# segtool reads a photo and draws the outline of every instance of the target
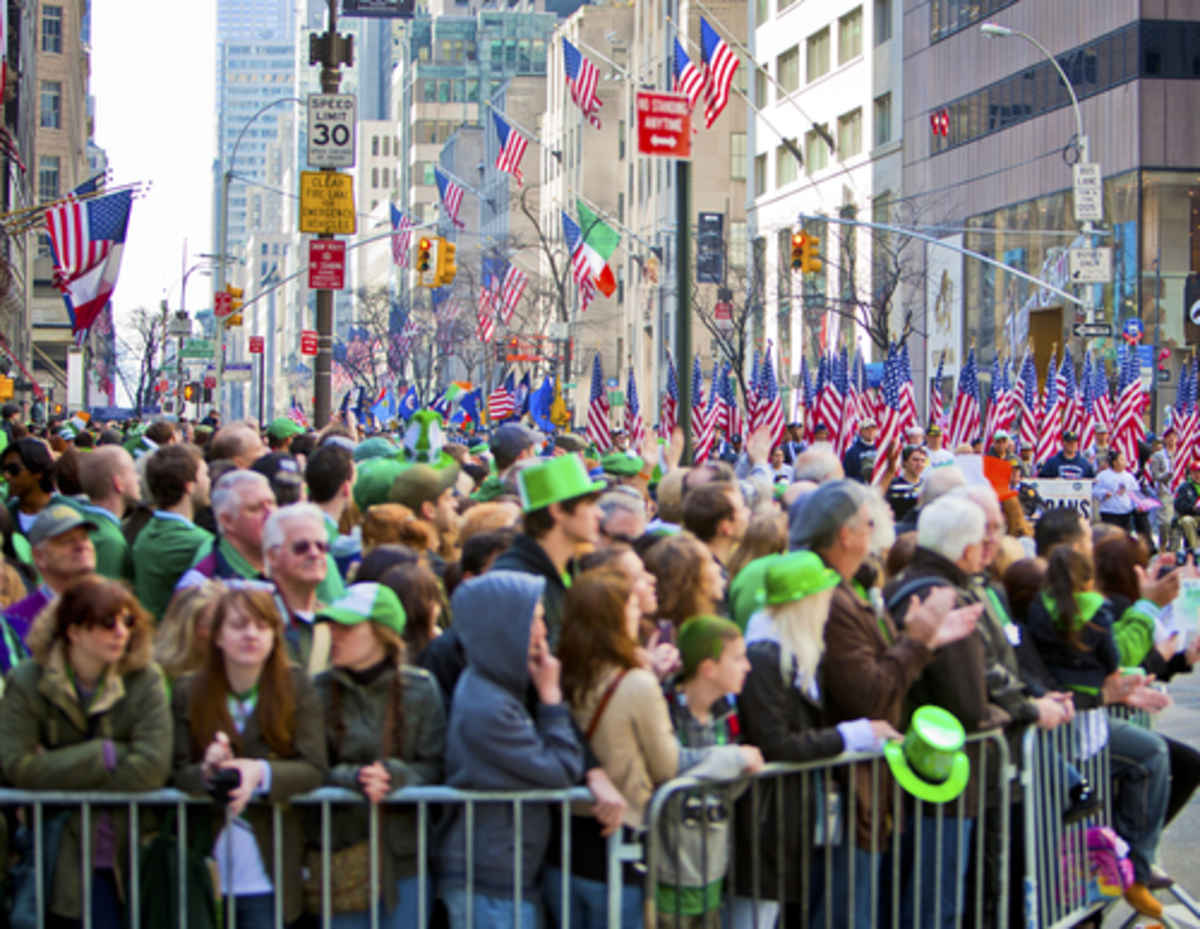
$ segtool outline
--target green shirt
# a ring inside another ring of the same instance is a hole
[[[134,582],[134,575],[131,551],[115,515],[105,508],[91,505],[80,505],[79,509],[83,515],[94,522],[98,528],[90,534],[95,551],[97,573],[114,580]]]
[[[212,535],[186,518],[163,511],[155,511],[154,515],[138,535],[132,548],[134,571],[134,592],[142,604],[156,619],[161,617],[179,580],[192,564],[197,551],[212,539]]]

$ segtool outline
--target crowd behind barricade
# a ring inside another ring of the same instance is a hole
[[[1180,584],[1197,576],[1192,564],[1177,565],[1167,533],[1178,528],[1194,543],[1200,465],[1193,469],[1161,537],[1128,516],[1125,462],[1101,449],[1098,526],[1068,507],[1025,514],[1014,487],[1021,461],[1000,472],[959,467],[936,429],[911,431],[882,468],[875,467],[875,425],[867,420],[842,458],[796,422],[778,442],[763,428],[695,466],[681,465],[682,435],[632,441],[618,430],[603,456],[573,433],[545,436],[514,420],[470,437],[448,431],[438,413],[421,409],[397,429],[370,433],[341,420],[316,433],[284,417],[262,429],[250,422],[53,423],[32,428],[5,408],[0,466],[7,489],[0,570],[0,777],[17,790],[146,791],[170,785],[214,801],[191,809],[189,828],[245,927],[272,926],[278,900],[287,925],[306,925],[319,910],[319,822],[285,801],[325,784],[350,789],[377,805],[399,788],[441,784],[474,792],[589,788],[594,802],[564,818],[544,806],[524,809],[519,843],[510,806],[448,807],[429,836],[432,912],[452,927],[560,925],[603,926],[607,912],[607,836],[641,837],[656,788],[682,775],[726,781],[753,775],[770,762],[812,762],[856,751],[885,755],[873,809],[846,810],[853,838],[819,861],[803,828],[816,802],[805,780],[739,799],[731,830],[724,809],[670,808],[675,851],[649,900],[645,871],[628,865],[621,890],[622,927],[638,926],[654,910],[688,926],[749,928],[812,924],[888,925],[872,885],[899,872],[908,926],[962,921],[967,853],[993,840],[969,803],[944,816],[911,815],[911,800],[940,805],[979,790],[965,736],[1068,726],[1078,714],[1116,703],[1154,712],[1170,702],[1162,685],[1200,660]],[[1155,862],[1161,834],[1200,782],[1200,752],[1129,721],[1113,719],[1102,736],[1110,746],[1112,782],[1091,783],[1061,758],[1064,821],[1095,820],[1107,803],[1134,870],[1122,894],[1139,914],[1162,915],[1156,893],[1173,882]],[[101,807],[91,816],[91,899],[84,899],[79,815],[63,815],[49,884],[48,925],[121,927],[129,901],[129,822]],[[419,821],[413,808],[394,805],[381,814],[379,925],[417,926]],[[368,805],[336,808],[331,829],[336,926],[369,925],[340,885],[367,869]],[[894,866],[891,835],[907,862],[913,845],[939,850],[937,895]],[[1095,473],[1067,434],[1046,476]],[[28,813],[10,808],[3,819],[10,866]],[[712,831],[702,852],[686,836],[698,816]],[[278,851],[270,803],[285,803]],[[995,459],[1012,458],[1008,435],[997,433]]]

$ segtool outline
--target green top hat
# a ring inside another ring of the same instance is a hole
[[[524,468],[518,474],[519,493],[523,511],[527,513],[560,502],[582,496],[602,492],[606,486],[605,482],[591,480],[581,459],[576,454],[567,454],[542,461]]]
[[[785,555],[770,563],[764,575],[765,593],[765,603],[770,606],[796,601],[837,586],[841,579],[838,573],[826,567],[820,557],[811,551],[803,550]]]
[[[356,625],[365,621],[374,622],[389,628],[399,635],[403,635],[406,622],[405,610],[395,593],[387,586],[373,582],[359,582],[348,587],[342,596],[329,606],[319,611],[316,617],[317,621],[329,621],[345,625]]]
[[[884,754],[894,777],[906,791],[921,800],[932,803],[946,803],[958,797],[965,788],[970,776],[970,762],[964,750],[965,734],[963,727],[954,715],[939,706],[926,705],[918,708],[913,714],[907,734],[902,742],[890,741],[884,745]]]

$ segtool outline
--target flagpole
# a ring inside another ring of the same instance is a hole
[[[488,200],[479,190],[463,181],[456,175],[437,164],[437,170],[464,189],[469,191],[481,201]]]
[[[492,112],[500,116],[508,123],[519,130],[527,137],[539,146],[547,151],[561,163],[562,159],[562,153],[561,149],[555,149],[543,142],[537,134],[515,120],[505,112],[496,107],[489,101],[484,103]]]
[[[577,193],[574,195],[600,216],[622,230],[627,237],[641,244],[644,248],[653,253],[655,248],[639,236],[628,227],[581,193]]]

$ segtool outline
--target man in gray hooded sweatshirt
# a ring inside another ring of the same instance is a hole
[[[454,592],[451,608],[466,651],[467,667],[455,685],[448,727],[445,762],[447,785],[464,790],[516,790],[565,789],[578,783],[584,768],[584,752],[576,736],[559,685],[560,664],[548,648],[542,601],[544,578],[517,572],[494,570],[461,584]],[[515,929],[513,905],[515,822],[511,804],[481,804],[475,807],[472,833],[469,837],[463,809],[452,813],[439,842],[439,894],[447,905],[452,929],[466,929],[466,842],[474,843],[471,905],[474,925],[502,929]],[[525,804],[522,808],[521,863],[521,926],[536,926],[540,892],[540,873],[549,840],[552,813],[547,805]],[[531,681],[538,696],[538,705],[531,714],[524,700]]]

